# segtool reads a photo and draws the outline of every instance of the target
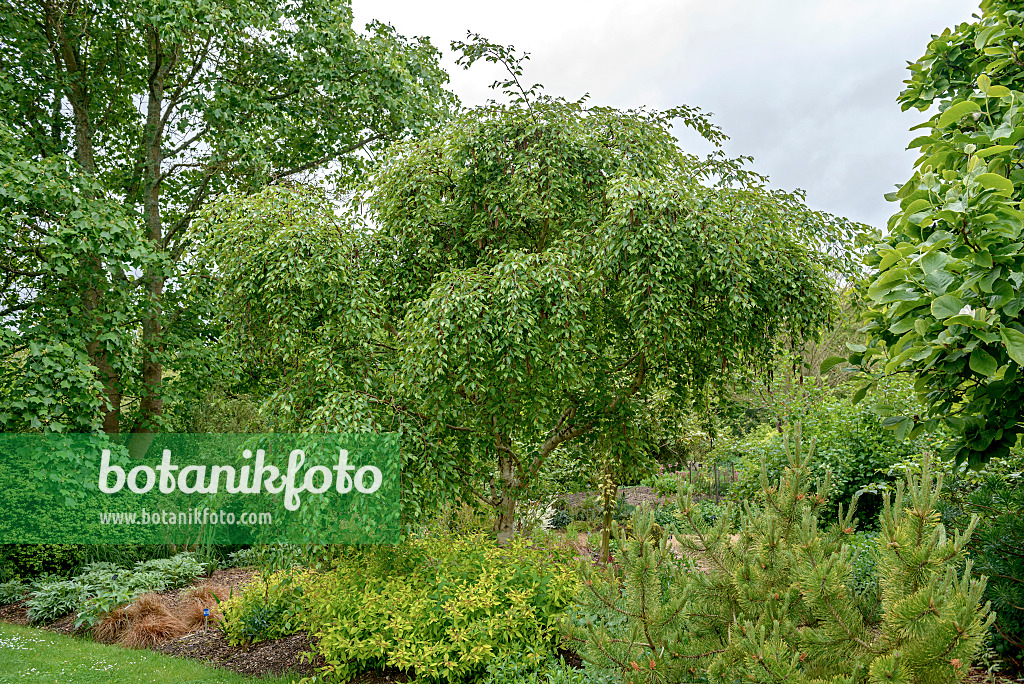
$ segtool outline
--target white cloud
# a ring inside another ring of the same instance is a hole
[[[727,151],[755,157],[754,168],[771,176],[775,186],[806,189],[811,206],[882,226],[892,209],[880,196],[909,177],[914,156],[903,149],[913,136],[908,129],[923,118],[918,112],[902,113],[895,101],[906,75],[905,65],[922,55],[931,34],[971,17],[978,5],[972,0],[722,0],[713,3],[692,1],[531,0],[506,5],[464,1],[354,0],[357,25],[372,19],[386,20],[407,35],[428,35],[441,49],[470,30],[530,53],[525,79],[544,84],[547,93],[575,98],[590,92],[593,102],[617,107],[695,105],[712,112],[731,139]],[[496,67],[481,64],[463,73],[449,51],[445,60],[452,77],[452,87],[468,105],[482,103],[491,95],[487,85],[503,74]],[[692,135],[679,134],[688,149],[701,147]]]

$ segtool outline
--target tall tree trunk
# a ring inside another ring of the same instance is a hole
[[[177,56],[176,47],[162,45],[160,33],[154,25],[147,28],[150,73],[145,136],[145,174],[143,192],[143,210],[147,235],[155,251],[161,252],[165,249],[160,206],[164,90],[166,76],[173,67]],[[142,278],[147,302],[142,318],[142,369],[143,390],[140,402],[140,415],[133,432],[152,432],[157,429],[162,412],[162,365],[161,358],[163,350],[162,301],[165,279],[162,263],[146,267]]]
[[[72,107],[74,128],[75,158],[82,171],[90,176],[97,173],[93,143],[94,131],[90,107],[90,96],[87,86],[87,64],[74,39],[67,34],[65,9],[54,2],[46,2],[44,29],[52,56],[57,67],[67,74],[67,85],[64,92],[54,92],[54,115],[50,130],[55,150],[59,150],[61,139],[59,112],[62,95],[66,95]],[[91,362],[97,369],[108,401],[103,413],[102,429],[110,435],[120,432],[120,412],[122,397],[119,374],[113,368],[108,351],[98,339],[94,339],[85,346]],[[83,293],[83,309],[95,318],[100,314],[105,293],[100,285],[105,279],[103,265],[97,256],[82,264],[82,268],[93,272],[95,280]]]
[[[499,451],[499,475],[501,487],[501,499],[497,509],[495,525],[498,543],[504,546],[514,535],[516,507],[519,487],[519,482],[515,472],[515,466],[511,457],[505,451]]]
[[[602,537],[600,553],[600,561],[607,564],[611,561],[610,552],[611,531],[613,520],[613,515],[617,502],[618,486],[610,456],[605,464],[601,490],[603,515]]]

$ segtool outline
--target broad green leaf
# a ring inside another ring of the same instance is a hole
[[[913,421],[910,417],[905,417],[896,425],[895,432],[895,436],[897,440],[901,442],[905,440],[913,427]]]
[[[893,250],[883,256],[883,257],[877,268],[881,271],[884,271],[897,262],[902,256],[899,251]]]
[[[1004,327],[1000,329],[1000,336],[1010,358],[1020,366],[1024,366],[1024,334],[1015,329]]]
[[[943,252],[937,250],[929,252],[922,257],[920,263],[922,270],[926,273],[931,273],[937,269],[942,268],[948,263],[949,259],[948,255]]]
[[[1008,196],[1012,195],[1014,186],[1010,180],[998,174],[992,173],[983,173],[977,177],[978,183],[983,187],[989,189],[996,189]]]
[[[981,325],[972,315],[966,314],[958,314],[953,316],[949,317],[944,320],[944,324],[948,326],[959,325],[965,325],[970,326]]]
[[[955,103],[948,108],[940,115],[936,124],[938,128],[943,128],[959,120],[969,114],[980,110],[981,108],[979,104],[973,101],[968,100]]]
[[[927,275],[924,280],[925,286],[932,292],[938,295],[943,295],[949,287],[954,281],[953,275],[943,270],[936,270]]]
[[[971,354],[969,360],[969,365],[970,369],[984,376],[989,377],[993,375],[998,368],[998,363],[995,358],[978,346]]]
[[[942,295],[933,301],[930,308],[933,315],[938,319],[945,319],[958,314],[963,307],[963,302],[958,298],[952,295]]]
[[[904,208],[904,213],[908,215],[914,214],[922,210],[932,207],[932,202],[927,199],[920,198],[914,200]]]
[[[902,335],[913,329],[914,329],[915,318],[911,317],[906,317],[895,322],[889,327],[889,331],[897,335]]]
[[[976,152],[975,155],[980,158],[987,158],[987,157],[1016,149],[1016,145],[995,145],[990,147],[984,148]]]
[[[848,361],[845,357],[833,356],[822,361],[819,367],[819,372],[823,374],[829,371],[838,364]]]

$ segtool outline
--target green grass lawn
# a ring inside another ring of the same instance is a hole
[[[41,630],[0,623],[0,684],[42,682],[50,684],[137,684],[154,682],[172,684],[284,684],[290,682],[291,678],[258,678],[245,677],[188,660],[174,658],[150,651],[135,651],[69,637]]]

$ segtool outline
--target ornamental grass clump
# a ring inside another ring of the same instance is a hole
[[[962,681],[981,647],[994,615],[981,601],[986,579],[972,577],[970,560],[964,563],[966,545],[978,520],[973,519],[965,531],[948,535],[936,510],[943,477],[933,478],[929,462],[885,498],[874,555],[877,583],[855,582],[854,514],[856,496],[845,513],[841,504],[836,523],[821,522],[829,508],[827,477],[811,483],[807,474],[814,442],[804,457],[798,429],[786,446],[789,465],[774,484],[763,469],[759,499],[739,512],[739,533],[733,534],[726,518],[710,524],[696,514],[691,494],[680,486],[681,529],[675,535],[683,550],[681,558],[664,540],[652,540],[653,516],[648,509],[634,513],[635,540],[618,533],[617,565],[622,582],[606,571],[583,564],[584,596],[566,627],[579,652],[595,672],[614,673],[626,682],[797,683],[935,684]]]

